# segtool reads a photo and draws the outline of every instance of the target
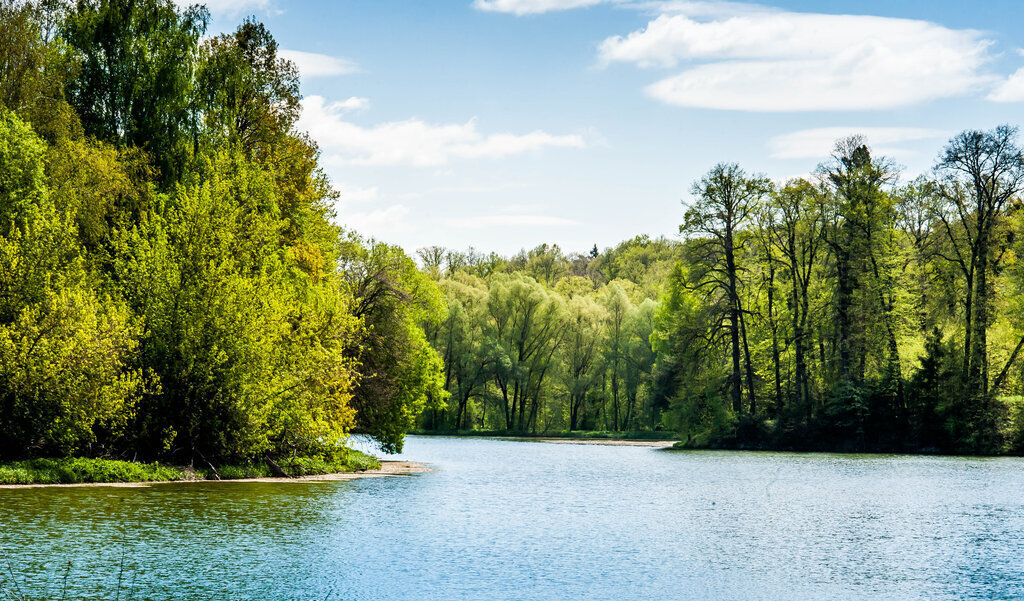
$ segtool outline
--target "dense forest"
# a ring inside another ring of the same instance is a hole
[[[1020,321],[1024,272],[1015,257],[1023,239],[1019,196],[1024,186],[1024,160],[1015,128],[1002,126],[990,131],[966,131],[949,140],[929,175],[905,182],[894,162],[872,155],[866,140],[854,137],[838,141],[831,157],[806,178],[777,183],[732,164],[718,164],[695,184],[681,214],[680,242],[639,237],[602,252],[566,255],[557,247],[543,246],[510,258],[433,248],[421,249],[421,261],[447,297],[447,317],[426,331],[445,364],[444,385],[451,395],[446,407],[425,412],[424,428],[544,432],[568,430],[664,430],[678,432],[691,446],[992,453],[1024,451],[1024,378],[1024,322]]]
[[[386,452],[398,451],[408,430],[543,433],[588,431],[677,433],[690,446],[993,453],[1024,452],[1024,322],[1020,322],[1024,269],[1017,261],[1024,165],[1015,127],[962,132],[939,152],[933,171],[908,183],[895,163],[871,153],[867,140],[851,136],[807,178],[778,183],[729,163],[713,167],[683,200],[678,239],[637,237],[605,250],[571,254],[548,244],[510,257],[433,247],[418,250],[418,264],[401,250],[343,229],[332,210],[338,195],[320,167],[316,143],[295,128],[300,109],[299,76],[262,23],[248,18],[231,33],[209,36],[204,7],[179,8],[170,0],[0,1],[0,250],[0,459],[39,456],[141,457],[188,463],[332,452],[354,431],[370,434]]]
[[[333,224],[332,207],[337,195],[319,166],[317,146],[294,126],[299,114],[299,80],[295,65],[279,57],[276,41],[262,24],[248,19],[230,33],[207,37],[208,12],[199,5],[180,10],[171,0],[42,0],[35,2],[0,0],[0,219],[0,457],[59,456],[147,457],[182,463],[334,452],[354,428],[374,436],[386,451],[396,451],[426,402],[444,402],[438,357],[427,343],[421,326],[441,319],[444,306],[436,287],[399,248],[364,239]]]

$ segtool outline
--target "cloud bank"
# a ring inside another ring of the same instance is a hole
[[[688,107],[751,111],[794,111],[887,109],[914,105],[929,100],[970,94],[991,84],[991,79],[980,71],[987,61],[990,42],[975,30],[955,30],[925,21],[868,16],[836,15],[761,10],[699,20],[683,14],[661,14],[644,28],[626,35],[609,37],[598,46],[601,64],[630,63],[642,68],[671,68],[683,63],[701,63],[652,84],[645,89],[650,96],[667,104]]]
[[[328,154],[327,161],[366,165],[408,165],[420,167],[443,165],[454,159],[491,159],[523,154],[547,148],[582,148],[587,145],[581,135],[555,135],[539,130],[523,134],[497,133],[485,135],[479,131],[474,119],[460,124],[431,124],[416,118],[382,123],[368,127],[361,126],[346,120],[345,114],[352,109],[352,99],[339,103],[329,103],[321,96],[309,96],[302,101],[302,115],[297,125],[300,130],[308,131]]]

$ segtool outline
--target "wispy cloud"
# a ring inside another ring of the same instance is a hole
[[[500,226],[559,227],[580,225],[578,221],[563,218],[541,215],[507,214],[491,215],[442,219],[441,222],[448,226],[462,228],[480,228]]]
[[[679,106],[752,111],[862,110],[909,106],[933,99],[975,93],[992,80],[980,71],[987,61],[990,42],[975,30],[955,30],[925,21],[868,16],[838,15],[757,10],[746,13],[700,20],[685,14],[661,14],[643,29],[604,40],[598,51],[601,64],[632,63],[642,68],[670,68],[684,62],[702,63],[648,86],[647,94],[663,102]]]
[[[992,91],[986,98],[991,101],[1003,103],[1014,102],[1024,102],[1024,68],[1021,68],[1006,79],[998,83]]]
[[[340,200],[343,204],[375,202],[380,198],[379,188],[375,186],[367,188],[362,188],[343,184],[339,186],[340,188]]]
[[[910,154],[908,150],[899,146],[900,143],[943,138],[947,133],[940,130],[921,128],[893,127],[827,127],[802,130],[774,137],[768,143],[772,158],[788,159],[797,158],[823,159],[829,156],[837,140],[853,135],[863,135],[876,153],[895,157]]]
[[[328,153],[327,161],[367,165],[397,165],[432,166],[443,165],[454,159],[491,159],[527,153],[547,148],[582,148],[587,146],[582,135],[555,135],[539,130],[523,134],[498,133],[485,135],[478,130],[474,118],[462,124],[431,124],[416,118],[401,121],[387,122],[368,127],[361,126],[346,120],[344,115],[348,108],[344,103],[328,104],[322,96],[310,96],[303,100],[303,113],[297,127],[310,133]]]
[[[475,0],[473,6],[477,9],[483,11],[515,14],[519,16],[533,14],[539,14],[554,11],[559,11],[592,6],[607,2],[611,0]]]
[[[367,98],[359,97],[351,97],[346,100],[331,104],[332,109],[340,112],[364,110],[370,106],[370,102]]]
[[[410,212],[409,207],[399,204],[385,208],[366,211],[359,211],[351,212],[343,211],[339,213],[338,221],[348,228],[364,234],[383,237],[410,230],[411,226],[407,219]]]
[[[511,14],[518,16],[531,15],[590,7],[604,4],[615,5],[656,14],[668,13],[695,16],[719,16],[773,9],[741,2],[706,0],[474,0],[473,5],[477,10]]]
[[[322,54],[286,49],[281,49],[278,54],[282,57],[295,63],[302,78],[327,77],[355,73],[359,71],[358,65],[350,59]]]

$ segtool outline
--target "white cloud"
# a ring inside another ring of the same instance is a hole
[[[536,204],[509,204],[500,208],[500,211],[504,213],[518,213],[516,214],[526,213],[538,210],[540,206]]]
[[[400,204],[381,209],[363,212],[340,212],[337,220],[347,228],[363,234],[382,237],[410,229],[410,225],[407,220],[410,211],[408,207]]]
[[[371,165],[399,165],[430,166],[443,165],[453,159],[496,158],[525,153],[550,147],[583,148],[586,144],[581,135],[553,135],[539,130],[524,134],[510,134],[504,133],[485,135],[478,131],[474,119],[462,124],[431,124],[415,118],[402,121],[386,122],[370,127],[359,126],[344,119],[345,103],[326,104],[322,96],[309,96],[302,101],[303,111],[298,124],[298,129],[308,131],[329,154],[326,158],[328,162]]]
[[[998,84],[986,98],[991,101],[1004,103],[1011,102],[1020,102],[1024,101],[1024,68],[1021,68],[1006,79]]]
[[[608,0],[474,0],[473,6],[478,10],[490,12],[510,13],[519,16],[530,14],[537,14],[592,6],[610,1]]]
[[[612,4],[654,13],[664,13],[685,14],[693,16],[704,16],[754,12],[760,10],[772,10],[760,6],[737,2],[709,0],[474,0],[473,5],[477,10],[512,14],[522,16],[590,7],[603,4]]]
[[[491,215],[460,218],[443,219],[442,222],[449,226],[461,228],[479,228],[499,226],[511,226],[547,227],[570,226],[580,225],[577,221],[563,218],[539,215],[505,214],[503,215]]]
[[[321,54],[287,49],[282,49],[278,52],[280,56],[295,63],[295,64],[303,78],[324,77],[351,74],[359,71],[358,65],[353,61],[349,59]]]
[[[363,188],[341,184],[340,189],[340,201],[345,204],[375,202],[380,198],[379,188],[375,186],[368,188]]]
[[[932,99],[969,94],[991,80],[979,71],[989,58],[987,48],[992,44],[975,30],[954,30],[924,21],[880,17],[786,12],[759,9],[698,20],[687,14],[661,14],[644,28],[624,36],[609,37],[599,46],[600,63],[627,62],[646,68],[671,68],[685,61],[702,63],[647,87],[647,94],[663,102],[679,106],[753,111],[860,110],[909,106]]]
[[[892,145],[901,143],[940,138],[946,136],[944,131],[922,128],[888,127],[827,127],[802,130],[773,137],[768,143],[772,158],[786,159],[799,158],[825,158],[830,155],[837,140],[853,135],[862,135],[872,147],[874,153],[895,156],[911,154],[908,150]]]
[[[335,111],[351,111],[366,110],[370,105],[368,98],[359,97],[351,97],[347,99],[331,105]]]

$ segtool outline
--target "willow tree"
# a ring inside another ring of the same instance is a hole
[[[485,327],[488,293],[487,285],[480,279],[468,274],[456,273],[453,277],[440,281],[439,285],[446,298],[447,308],[446,317],[434,327],[427,326],[428,336],[440,355],[444,366],[444,387],[451,394],[454,419],[448,421],[458,430],[470,427],[471,409],[470,401],[489,382],[494,356],[489,350]]]
[[[603,351],[606,376],[611,392],[611,413],[610,430],[619,431],[622,426],[621,415],[621,395],[627,363],[626,359],[628,335],[626,324],[627,318],[633,309],[633,305],[623,289],[618,283],[612,282],[605,287],[601,299],[601,303],[607,314],[605,322],[606,333]],[[609,419],[607,407],[603,405],[605,428],[609,427]]]
[[[561,359],[560,382],[567,400],[568,426],[569,431],[577,430],[585,418],[588,400],[592,395],[599,379],[602,374],[598,368],[601,350],[605,346],[604,337],[604,325],[607,315],[606,309],[588,296],[576,296],[568,300],[565,339],[560,351]]]
[[[423,324],[436,326],[445,316],[444,301],[436,283],[418,269],[413,261],[398,247],[353,236],[345,243],[340,268],[353,301],[352,313],[363,325],[361,334],[351,352],[359,361],[359,377],[352,402],[359,428],[372,435],[386,453],[401,452],[406,432],[413,427],[420,412],[428,407],[444,407],[449,395],[444,386],[441,358],[427,339]]]
[[[536,421],[545,392],[544,382],[554,372],[556,352],[562,343],[565,331],[565,304],[560,295],[546,289],[533,278],[519,274],[509,276],[499,274],[492,277],[487,304],[489,316],[489,332],[495,357],[493,377],[501,396],[506,430],[524,431],[536,425]]]

